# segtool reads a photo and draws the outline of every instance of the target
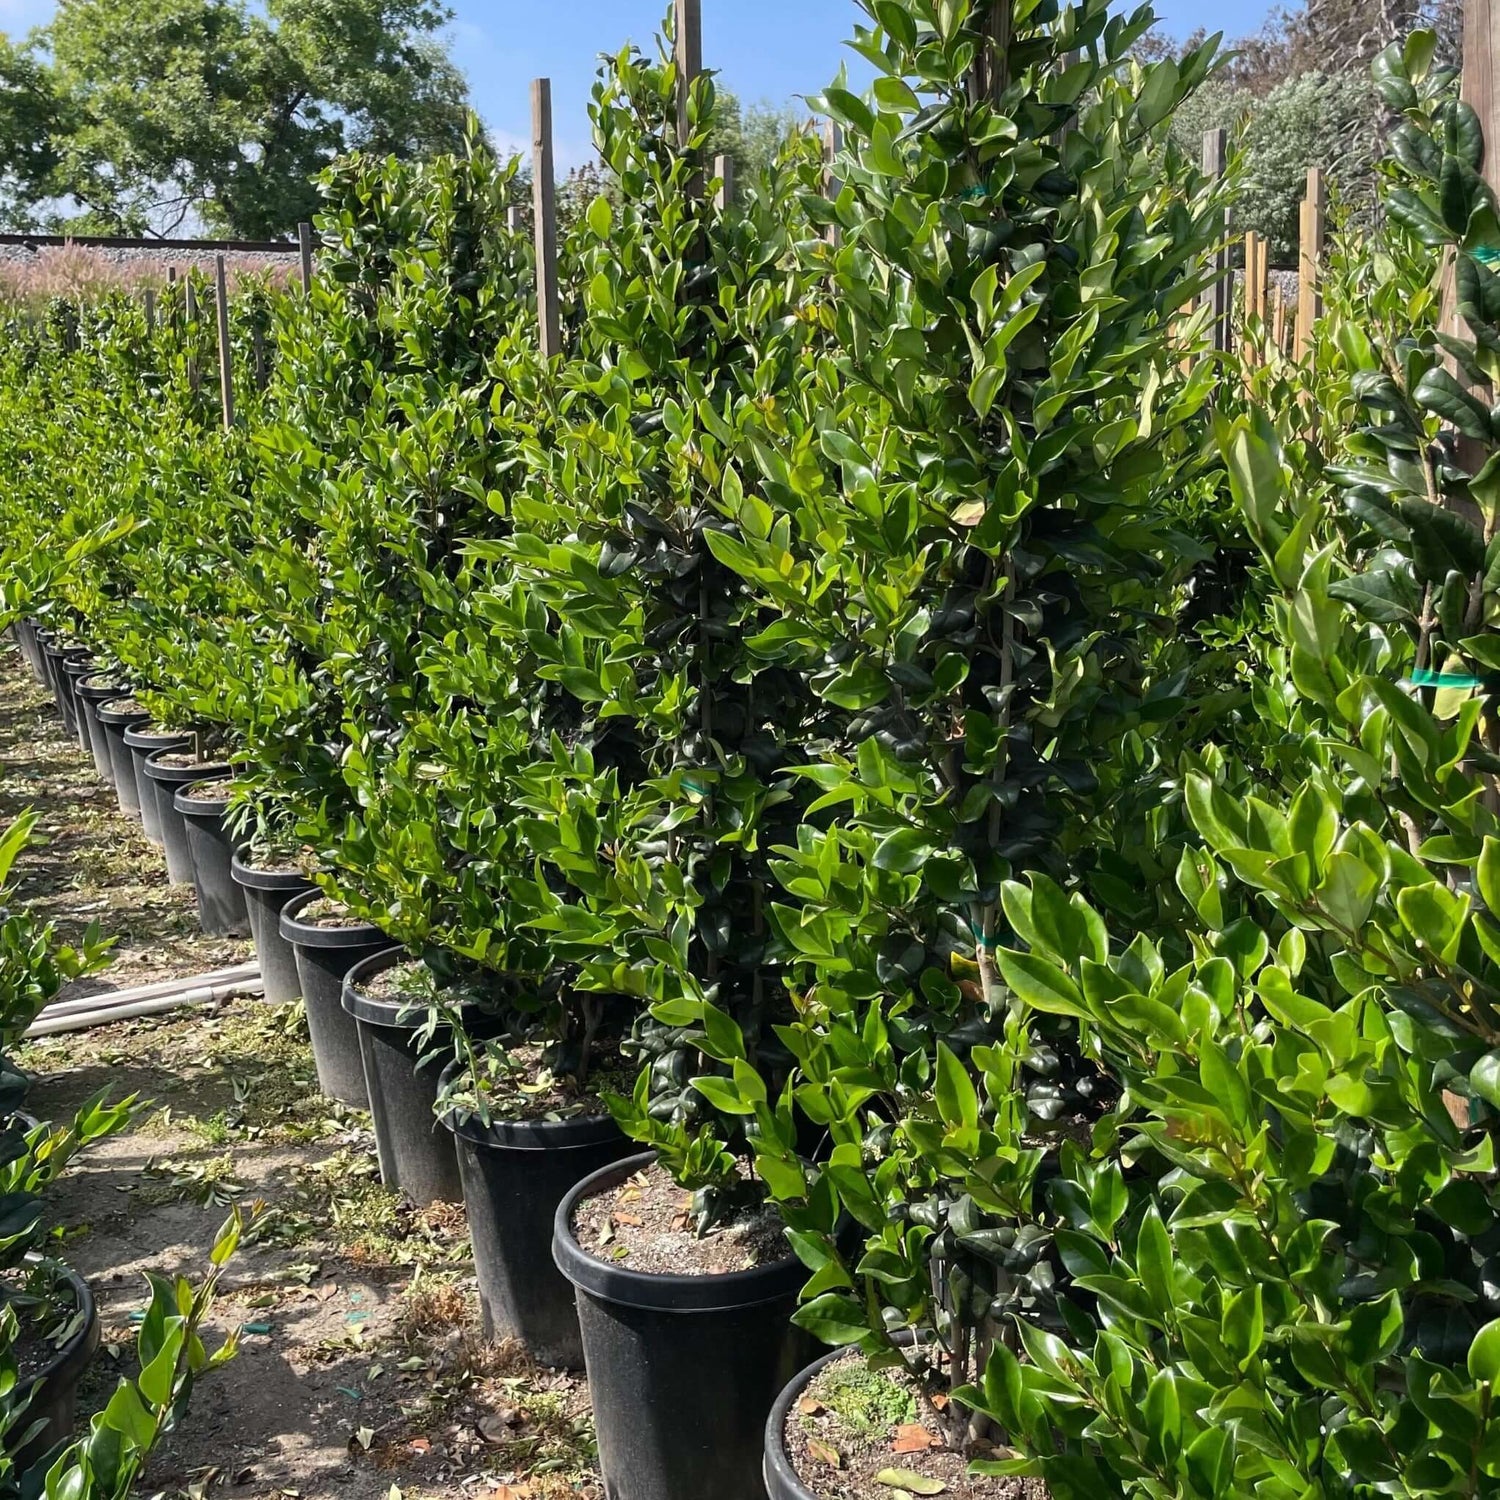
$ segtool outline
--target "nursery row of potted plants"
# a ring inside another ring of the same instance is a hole
[[[789,1324],[803,1278],[799,1262],[784,1250],[768,1265],[720,1276],[644,1274],[600,1260],[579,1245],[573,1225],[580,1202],[618,1191],[649,1166],[607,1112],[518,1120],[494,1119],[458,1100],[468,1069],[434,1028],[422,989],[425,971],[372,924],[354,919],[298,869],[259,870],[244,846],[230,856],[223,834],[226,799],[215,798],[213,831],[181,843],[207,932],[253,932],[268,1002],[304,1001],[320,1088],[329,1098],[372,1113],[382,1180],[418,1203],[464,1201],[471,1226],[485,1335],[519,1340],[542,1364],[584,1369],[583,1318],[593,1333],[589,1373],[608,1393],[600,1405],[604,1442],[620,1472],[646,1474],[675,1493],[711,1481],[728,1495],[746,1492],[747,1453],[758,1453],[770,1400],[812,1348]],[[224,786],[228,763],[188,759],[191,739],[157,732],[120,682],[94,683],[91,651],[62,646],[31,621],[18,621],[15,634],[36,677],[52,690],[67,728],[91,748],[90,725],[106,751],[94,764],[119,790],[128,767],[136,800],[120,795],[121,812],[141,814],[161,768],[176,776],[202,766],[203,781],[175,781],[178,823],[210,816],[185,805],[194,786]],[[696,1410],[717,1415],[715,1431],[698,1444],[680,1432],[681,1415]],[[229,858],[247,917],[224,918],[222,867]],[[471,1048],[487,1024],[481,1008],[471,1005],[455,1016]],[[99,1336],[94,1317],[91,1347],[80,1340],[64,1373],[76,1378]],[[71,1411],[58,1402],[58,1432],[71,1430]]]
[[[213,858],[314,882],[257,934],[290,942],[325,1091],[372,1108],[383,1174],[415,1197],[464,1194],[488,1326],[587,1371],[611,1500],[886,1500],[903,1492],[989,1499],[1024,1481],[1058,1496],[1484,1492],[1495,1462],[1492,1384],[1500,1375],[1492,1148],[1500,1079],[1500,890],[1492,663],[1499,528],[1488,524],[1490,417],[1445,368],[1487,379],[1500,277],[1472,248],[1494,233],[1476,123],[1425,33],[1383,54],[1375,76],[1398,127],[1379,241],[1350,240],[1328,267],[1314,358],[1245,368],[1202,349],[1205,292],[1236,180],[1209,181],[1170,138],[1171,114],[1213,72],[1213,43],[1152,63],[1135,56],[1151,15],[1075,5],[870,0],[853,42],[878,76],[864,96],[835,83],[819,103],[844,129],[838,160],[793,132],[770,171],[731,194],[711,177],[714,85],[628,48],[603,66],[592,109],[606,185],[562,226],[563,354],[541,357],[529,245],[510,225],[519,169],[483,149],[421,167],[355,159],[329,172],[312,296],[275,303],[276,371],[227,434],[185,369],[205,333],[175,308],[152,330],[119,298],[70,312],[65,345],[43,325],[0,352],[5,612],[81,642],[157,723],[230,762]],[[1441,335],[1441,245],[1473,341]]]

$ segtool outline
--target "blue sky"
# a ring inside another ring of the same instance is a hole
[[[666,0],[451,0],[455,14],[452,35],[454,57],[467,74],[476,105],[501,147],[521,150],[530,144],[529,86],[532,77],[549,76],[553,81],[556,146],[560,167],[576,165],[591,154],[587,101],[599,51],[617,49],[628,40],[647,45],[667,9]],[[849,0],[703,0],[705,64],[720,71],[723,83],[749,102],[785,103],[797,95],[817,92],[834,77],[843,58],[860,61],[842,45],[863,13]],[[1182,34],[1201,24],[1223,29],[1232,37],[1257,28],[1270,6],[1267,0],[1156,0],[1166,25]],[[0,29],[17,35],[51,17],[54,0],[0,0]]]

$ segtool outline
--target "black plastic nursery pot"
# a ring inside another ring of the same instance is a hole
[[[821,1500],[802,1484],[786,1451],[785,1442],[785,1427],[791,1409],[809,1385],[824,1368],[848,1352],[844,1349],[833,1349],[796,1375],[784,1388],[772,1408],[765,1427],[763,1479],[768,1500]]]
[[[130,753],[144,832],[149,841],[160,847],[163,842],[161,801],[158,784],[147,777],[144,768],[147,757],[156,750],[181,750],[191,746],[191,736],[178,731],[168,731],[148,722],[125,729],[122,741]]]
[[[112,770],[112,778],[120,811],[140,821],[142,815],[131,753],[124,743],[125,730],[146,723],[151,716],[129,697],[117,697],[96,705],[95,714],[106,738]]]
[[[554,1223],[553,1251],[556,1263],[575,1289],[606,1495],[614,1500],[767,1500],[762,1474],[765,1420],[778,1393],[812,1355],[811,1339],[789,1322],[808,1273],[795,1257],[746,1272],[703,1276],[644,1273],[598,1259],[578,1245],[570,1224],[579,1201],[611,1189],[656,1160],[648,1152],[605,1167],[576,1185],[559,1204]]]
[[[313,890],[313,884],[298,870],[260,869],[246,863],[247,848],[235,851],[230,874],[242,891],[263,981],[263,999],[269,1003],[284,1004],[296,1001],[301,995],[296,956],[291,942],[281,934],[280,919],[284,907],[292,900]]]
[[[282,937],[292,944],[320,1088],[325,1095],[364,1110],[370,1107],[356,1020],[341,1005],[345,977],[354,966],[389,949],[390,941],[374,925],[322,926],[302,919],[302,912],[322,894],[314,890],[291,900],[282,911],[278,927]]]
[[[99,778],[111,786],[114,782],[114,771],[106,732],[98,717],[98,708],[101,704],[130,694],[129,686],[106,674],[96,674],[80,677],[75,692],[80,712],[88,731],[91,750]]]
[[[227,761],[195,761],[185,752],[176,749],[148,752],[142,766],[145,778],[155,786],[161,823],[162,843],[170,882],[175,885],[194,885],[194,868],[185,819],[175,808],[175,793],[193,782],[225,779],[232,773]]]
[[[72,1437],[76,1416],[79,1382],[100,1345],[101,1331],[97,1307],[87,1282],[71,1268],[59,1262],[47,1262],[67,1285],[82,1316],[79,1328],[30,1383],[19,1384],[16,1395],[24,1398],[28,1388],[32,1394],[22,1419],[22,1428],[40,1419],[44,1425],[13,1457],[17,1474],[37,1464],[53,1447]]]
[[[174,794],[174,810],[183,818],[193,869],[193,881],[197,897],[199,922],[205,935],[250,937],[251,931],[244,890],[232,877],[234,841],[226,825],[229,785],[222,777],[189,783]],[[194,795],[206,788],[212,795]]]
[[[35,622],[28,620],[16,620],[13,626],[13,633],[27,666],[39,683],[45,683],[45,673]]]
[[[403,1001],[375,998],[363,988],[373,977],[409,956],[403,948],[387,948],[350,969],[343,984],[342,1006],[356,1023],[375,1134],[382,1182],[422,1206],[437,1201],[462,1201],[464,1192],[453,1135],[436,1116],[435,1108],[443,1065],[441,1060],[420,1064],[416,1035],[427,1019],[425,1009],[417,1008],[407,1017]]]
[[[53,632],[43,626],[37,626],[35,636],[39,666],[38,680],[46,690],[55,694],[55,677],[54,664],[48,653],[48,648],[57,644]]]
[[[554,1263],[551,1246],[554,1218],[559,1202],[578,1181],[636,1150],[608,1115],[556,1121],[493,1121],[487,1126],[477,1119],[450,1114],[443,1120],[455,1138],[486,1338],[517,1338],[540,1364],[581,1370],[583,1349],[573,1288]],[[445,1087],[461,1064],[454,1063],[442,1078]]]
[[[74,734],[83,753],[92,753],[92,744],[88,720],[78,692],[80,682],[95,672],[96,668],[92,653],[85,648],[67,652],[63,659],[61,669],[67,699],[72,705]]]
[[[50,639],[43,646],[47,682],[68,732],[77,736],[76,709],[63,673],[63,662],[75,647]]]

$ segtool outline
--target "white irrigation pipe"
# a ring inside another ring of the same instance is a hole
[[[55,1004],[46,1008],[25,1034],[29,1037],[41,1037],[88,1029],[111,1022],[163,1014],[179,1008],[217,1004],[232,997],[263,993],[263,983],[257,967],[252,964],[182,980],[165,982],[126,991]]]
[[[67,1001],[55,1001],[41,1013],[45,1018],[100,1009],[111,1005],[132,1003],[171,996],[190,989],[259,980],[260,972],[257,964],[249,963],[192,977],[167,980],[120,991],[104,991]]]

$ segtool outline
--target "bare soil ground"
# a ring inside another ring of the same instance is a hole
[[[243,999],[215,1011],[187,1011],[29,1043],[16,1061],[38,1077],[28,1106],[42,1118],[61,1119],[101,1088],[147,1101],[132,1129],[92,1148],[49,1193],[62,1255],[88,1277],[100,1304],[105,1344],[84,1382],[79,1423],[102,1407],[120,1374],[135,1373],[134,1341],[146,1271],[202,1275],[212,1239],[232,1203],[263,1203],[257,1226],[233,1262],[213,1322],[216,1336],[243,1328],[241,1353],[198,1385],[185,1418],[156,1458],[142,1493],[187,1500],[601,1500],[586,1391],[580,1378],[535,1368],[514,1349],[482,1341],[462,1207],[415,1210],[380,1185],[368,1119],[318,1095],[301,1013]],[[190,895],[168,888],[160,859],[94,780],[91,764],[66,739],[10,645],[0,649],[0,821],[29,805],[40,809],[51,843],[23,857],[23,896],[75,935],[92,915],[123,938],[124,984],[194,973],[240,960],[244,948],[197,936]],[[124,987],[112,970],[104,987]]]

